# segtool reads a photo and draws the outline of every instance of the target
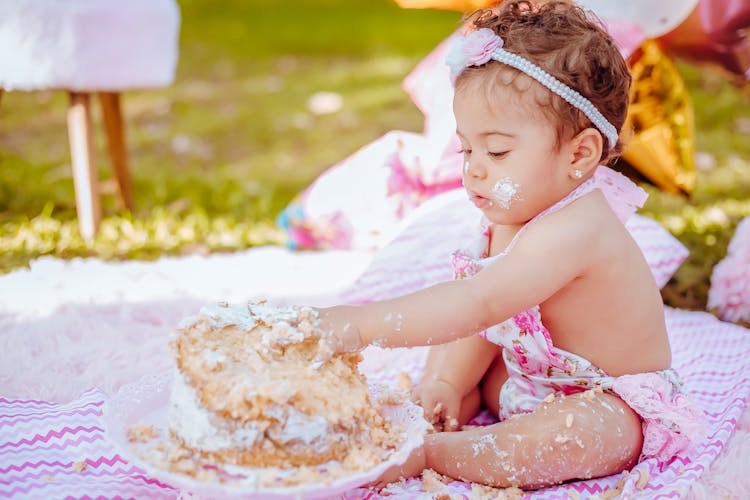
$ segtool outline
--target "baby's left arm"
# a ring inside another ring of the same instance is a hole
[[[340,306],[320,310],[323,327],[334,330],[342,341],[346,350],[373,343],[385,347],[396,347],[441,344],[479,332],[547,299],[566,284],[580,276],[591,262],[589,257],[594,238],[566,228],[564,223],[548,220],[530,226],[507,255],[491,264],[471,278],[441,283],[401,297],[359,306]]]

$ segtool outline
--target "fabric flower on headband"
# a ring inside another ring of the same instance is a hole
[[[453,80],[468,66],[479,66],[486,63],[492,59],[492,55],[495,50],[503,47],[503,40],[491,30],[487,28],[484,28],[474,31],[463,37],[456,39],[449,52],[446,58],[446,62],[450,68]]]

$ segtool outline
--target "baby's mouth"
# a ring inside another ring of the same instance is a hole
[[[476,206],[481,209],[489,205],[490,201],[489,199],[474,192],[470,190],[469,195],[470,201]]]

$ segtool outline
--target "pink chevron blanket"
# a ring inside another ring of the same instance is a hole
[[[107,396],[101,389],[91,388],[69,403],[55,403],[41,400],[0,398],[0,496],[8,498],[174,498],[181,492],[148,476],[145,472],[129,464],[105,438],[101,408]],[[744,498],[736,488],[743,479],[737,475],[735,484],[714,484],[705,480],[703,491],[695,486],[722,454],[741,453],[728,447],[729,439],[742,416],[750,389],[750,331],[721,322],[706,314],[668,309],[667,320],[673,344],[686,346],[675,351],[675,365],[682,374],[693,395],[710,417],[709,439],[691,455],[682,457],[661,469],[652,461],[640,463],[620,485],[622,498],[716,498],[721,493],[724,498]],[[371,349],[367,354],[364,368],[380,380],[394,380],[399,371],[387,370],[388,366],[401,366],[414,377],[419,373],[424,353],[401,350],[390,352]],[[528,498],[541,499],[586,498],[615,488],[624,476],[616,475],[605,478],[578,482],[530,493]],[[415,479],[389,489],[389,493],[400,498],[430,498],[432,494],[421,491],[421,481]],[[466,483],[454,482],[444,487],[446,492],[467,499],[471,489]],[[344,498],[380,498],[377,493],[366,490],[355,490]],[[750,419],[744,417],[743,431],[750,431]],[[750,440],[745,436],[745,442],[737,445],[746,447]],[[721,349],[713,348],[718,337]]]
[[[264,248],[238,254],[197,258],[165,259],[152,263],[104,263],[94,260],[64,262],[46,259],[34,263],[31,269],[0,277],[0,388],[0,498],[173,498],[188,495],[156,480],[121,457],[104,435],[102,404],[121,385],[168,366],[165,348],[168,332],[182,316],[194,311],[199,305],[219,298],[240,301],[261,297],[322,305],[351,298],[368,282],[380,282],[376,272],[384,263],[405,262],[405,255],[387,254],[384,260],[352,252],[295,253],[278,248]],[[660,469],[651,461],[641,463],[629,474],[573,483],[529,493],[528,498],[591,498],[619,487],[620,498],[750,498],[750,479],[746,469],[750,459],[750,418],[745,410],[750,392],[750,331],[704,313],[667,309],[666,317],[674,352],[674,363],[691,393],[709,417],[708,439],[699,448]],[[392,384],[404,370],[416,381],[422,368],[424,350],[384,350],[368,348],[362,368],[370,376]],[[388,493],[397,498],[431,498],[433,493],[424,492],[419,478],[389,488]],[[455,482],[445,486],[445,493],[468,499],[471,485]],[[376,492],[355,489],[344,498],[379,498]],[[415,286],[413,281],[388,290],[387,295]]]

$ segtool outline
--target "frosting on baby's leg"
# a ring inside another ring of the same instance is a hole
[[[459,432],[427,435],[425,447],[427,466],[443,474],[463,480],[499,487],[515,486],[530,489],[556,484],[572,479],[583,479],[608,475],[632,467],[637,461],[642,445],[641,425],[638,416],[617,397],[597,390],[570,396],[554,398],[545,401],[531,413],[518,415],[500,423]]]

